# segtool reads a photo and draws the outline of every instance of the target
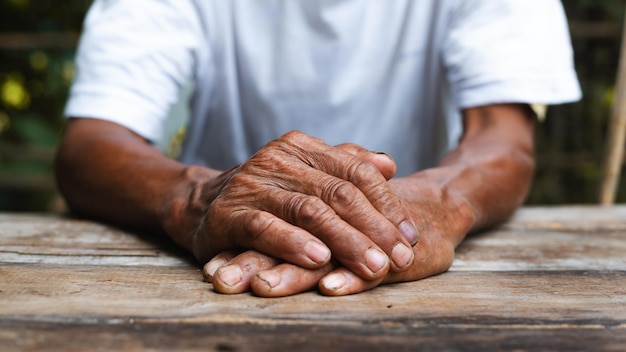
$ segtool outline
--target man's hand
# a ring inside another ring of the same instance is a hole
[[[343,266],[330,264],[314,269],[306,268],[288,263],[281,263],[270,256],[254,251],[247,251],[240,254],[231,251],[221,253],[204,266],[204,274],[208,281],[212,282],[216,290],[223,293],[238,293],[251,290],[259,296],[274,297],[296,294],[317,287],[324,295],[343,295],[361,292],[377,286],[381,283],[387,283],[418,280],[447,270],[453,262],[455,245],[470,229],[474,221],[474,216],[471,208],[465,199],[448,194],[441,186],[440,181],[454,171],[444,168],[436,168],[404,178],[393,179],[388,183],[406,208],[413,214],[420,233],[419,241],[413,248],[415,259],[408,269],[401,272],[389,272],[385,277],[372,280],[365,279]],[[228,282],[236,271],[237,283]]]
[[[522,202],[529,188],[534,168],[532,114],[527,106],[511,104],[469,109],[464,112],[464,135],[459,146],[444,159],[439,167],[423,171],[404,178],[390,180],[389,184],[394,193],[411,215],[417,225],[420,236],[419,242],[413,248],[415,259],[408,269],[401,272],[391,272],[383,278],[367,279],[340,265],[328,264],[315,270],[277,261],[270,256],[254,251],[240,253],[230,252],[221,253],[204,266],[204,275],[220,293],[236,293],[250,290],[261,296],[274,297],[294,294],[317,287],[325,295],[342,295],[360,292],[384,283],[416,280],[443,272],[449,268],[454,258],[454,250],[468,232],[490,226],[508,217]],[[238,280],[233,286],[226,280],[236,268],[246,267],[245,273],[239,270]]]
[[[392,177],[396,166],[389,157],[369,152],[355,145],[332,147],[320,140],[298,132],[291,132],[271,142],[241,165],[224,173],[215,196],[210,202],[200,225],[194,234],[192,248],[197,258],[206,261],[222,250],[239,249],[251,249],[302,267],[312,269],[324,267],[332,258],[365,280],[383,279],[390,268],[395,272],[406,270],[413,261],[411,246],[418,241],[411,217],[388,185],[386,178]],[[182,209],[175,212],[191,213],[196,211]],[[204,190],[198,193],[204,196],[213,192]],[[216,183],[209,183],[210,189]],[[187,204],[192,208],[195,202]]]

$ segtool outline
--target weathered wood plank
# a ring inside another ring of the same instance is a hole
[[[2,287],[0,311],[0,345],[11,350],[140,350],[193,350],[236,351],[317,350],[324,348],[372,352],[381,348],[403,351],[422,349],[472,350],[526,349],[531,350],[591,350],[622,351],[626,343],[626,290],[623,284],[626,273],[567,272],[561,273],[449,273],[419,282],[384,287],[360,295],[337,298],[324,297],[311,293],[280,299],[264,299],[247,295],[225,296],[212,293],[207,284],[192,279],[193,272],[182,268],[164,268],[167,272],[154,273],[155,267],[114,267],[99,275],[90,268],[74,269],[68,272],[60,268],[49,268],[40,279],[25,267],[15,266],[11,272],[2,271],[2,277],[32,277],[32,284]]]
[[[494,350],[503,351],[611,351],[622,352],[626,343],[626,335],[624,327],[603,328],[592,325],[553,325],[536,322],[526,325],[502,325],[482,326],[474,324],[460,325],[448,324],[444,321],[433,320],[419,324],[403,321],[389,322],[386,326],[374,325],[355,326],[345,325],[336,326],[298,325],[252,325],[223,323],[179,324],[159,324],[135,322],[114,325],[86,324],[28,324],[0,322],[0,343],[5,351],[136,351],[140,350],[163,351],[355,351],[361,352],[374,351],[488,351]]]
[[[620,229],[626,226],[626,207],[599,208],[587,207],[569,207],[565,208],[524,208],[508,223],[489,232],[470,236],[458,250],[456,260],[451,270],[623,270],[626,266],[626,232]],[[0,214],[0,262],[81,265],[113,265],[198,266],[190,255],[184,252],[167,238],[130,233],[108,226],[91,222],[52,216],[9,214]]]
[[[590,232],[601,231],[622,231],[626,230],[626,206],[622,205],[601,207],[595,206],[575,206],[553,207],[528,207],[518,210],[512,218],[500,228],[504,230],[512,229],[530,231],[534,230],[537,231],[554,230],[561,231],[586,231]]]
[[[195,264],[192,257],[180,249],[175,243],[164,236],[132,233],[106,225],[93,222],[50,215],[18,214],[0,214],[0,263],[28,263],[80,265],[181,265],[185,266]]]
[[[357,295],[337,298],[324,297],[314,292],[278,299],[262,299],[247,294],[237,295],[220,295],[211,291],[211,285],[202,281],[198,269],[187,267],[107,267],[96,269],[91,266],[43,266],[29,265],[7,265],[0,267],[0,317],[34,321],[75,323],[97,321],[118,322],[121,317],[131,317],[136,320],[163,321],[170,320],[209,323],[225,322],[252,323],[267,323],[268,319],[289,319],[293,321],[317,321],[321,326],[349,321],[354,323],[392,319],[428,319],[448,317],[453,320],[484,319],[480,324],[490,324],[499,319],[534,320],[561,322],[595,322],[612,325],[626,322],[626,272],[577,271],[567,272],[451,272],[417,282],[384,286],[372,291]]]
[[[495,271],[590,270],[626,270],[626,232],[612,231],[573,231],[541,230],[525,231],[497,229],[492,231],[471,236],[457,249],[455,261],[450,270]]]
[[[457,252],[457,258],[450,272],[417,282],[384,286],[362,294],[339,298],[324,297],[314,292],[278,299],[263,299],[247,294],[229,296],[213,293],[210,284],[202,281],[198,265],[167,238],[131,233],[97,223],[58,217],[17,214],[0,214],[0,345],[2,350],[180,350],[253,351],[341,349],[358,351],[435,349],[458,350],[591,350],[626,351],[626,207],[607,207],[523,208],[509,222],[494,230],[470,236]]]

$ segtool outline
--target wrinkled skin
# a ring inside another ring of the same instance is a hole
[[[405,207],[415,216],[415,221],[419,227],[419,240],[413,249],[415,259],[406,271],[390,272],[383,278],[369,279],[360,277],[347,267],[330,263],[318,269],[312,269],[283,262],[256,251],[248,251],[238,254],[232,251],[224,252],[212,259],[204,268],[205,277],[212,282],[218,292],[229,293],[237,293],[252,290],[259,295],[268,297],[289,295],[312,289],[318,286],[321,292],[327,295],[340,295],[356,293],[372,288],[383,283],[417,280],[447,270],[452,263],[457,239],[470,231],[473,221],[473,214],[467,203],[463,200],[441,192],[441,188],[426,177],[422,179],[416,175],[414,177],[390,180],[389,185]],[[234,284],[226,283],[222,276],[230,280],[240,280]],[[432,170],[428,173],[440,172]]]
[[[209,261],[205,267],[205,276],[212,282],[217,292],[230,293],[252,291],[261,296],[285,296],[318,287],[322,294],[337,295],[357,293],[387,282],[415,280],[445,271],[452,263],[455,248],[469,231],[492,225],[506,218],[521,204],[528,189],[534,168],[531,115],[526,105],[504,104],[464,110],[464,135],[458,147],[447,155],[438,167],[401,178],[392,178],[396,166],[388,156],[367,151],[357,145],[349,144],[334,147],[300,132],[291,132],[269,143],[243,164],[226,171],[179,163],[164,156],[139,136],[114,123],[93,119],[73,119],[69,124],[59,149],[56,162],[59,187],[72,210],[86,216],[124,226],[166,233],[203,262]]]
[[[414,259],[411,247],[418,239],[410,216],[385,179],[392,177],[395,166],[389,157],[371,153],[355,145],[329,146],[322,141],[297,132],[291,132],[270,143],[240,166],[228,172],[215,198],[209,205],[206,217],[193,238],[196,257],[208,259],[220,250],[236,248],[250,248],[305,268],[314,269],[329,263],[331,257],[361,277],[368,280],[381,279],[391,269],[397,272],[408,268]],[[406,232],[406,239],[399,230],[408,227],[413,230]],[[378,170],[377,163],[386,175]]]

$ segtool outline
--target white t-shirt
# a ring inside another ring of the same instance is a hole
[[[334,144],[353,142],[375,151],[386,151],[397,160],[399,176],[435,165],[441,156],[456,145],[462,130],[459,109],[495,103],[519,102],[553,104],[574,101],[581,95],[573,65],[569,34],[561,3],[554,0],[167,0],[96,0],[87,16],[77,56],[77,74],[66,109],[66,116],[106,119],[125,126],[151,140],[162,139],[164,121],[187,81],[192,80],[196,89],[190,102],[191,116],[180,160],[224,170],[245,160],[267,142],[291,130],[300,130]]]

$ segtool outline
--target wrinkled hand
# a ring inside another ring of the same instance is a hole
[[[234,267],[228,276],[223,268],[223,279],[228,278],[235,286],[238,279],[252,273],[246,270],[274,265],[280,260],[299,268],[328,271],[331,256],[340,265],[364,280],[382,280],[389,271],[398,272],[408,269],[414,259],[411,245],[417,242],[417,234],[410,215],[387,183],[395,171],[395,165],[389,157],[369,152],[355,145],[332,147],[322,141],[298,132],[291,132],[271,142],[244,163],[226,174],[215,199],[211,202],[204,220],[193,238],[193,251],[197,258],[206,261],[223,250],[254,249],[241,267]]]
[[[446,169],[433,169],[405,178],[394,179],[389,182],[391,188],[415,219],[419,234],[419,241],[413,248],[415,259],[406,271],[398,272],[388,272],[385,276],[372,279],[365,278],[355,273],[349,268],[336,263],[330,263],[318,268],[312,269],[287,263],[282,263],[271,256],[254,251],[247,251],[239,254],[231,251],[221,253],[204,266],[204,274],[207,281],[212,282],[216,291],[223,293],[237,293],[251,291],[260,296],[275,297],[295,294],[318,287],[321,293],[327,295],[343,295],[361,292],[385,283],[417,280],[443,272],[450,267],[454,258],[455,247],[469,231],[473,223],[473,211],[461,196],[446,193],[438,181],[445,178]],[[234,275],[237,279],[233,285],[230,280]]]

